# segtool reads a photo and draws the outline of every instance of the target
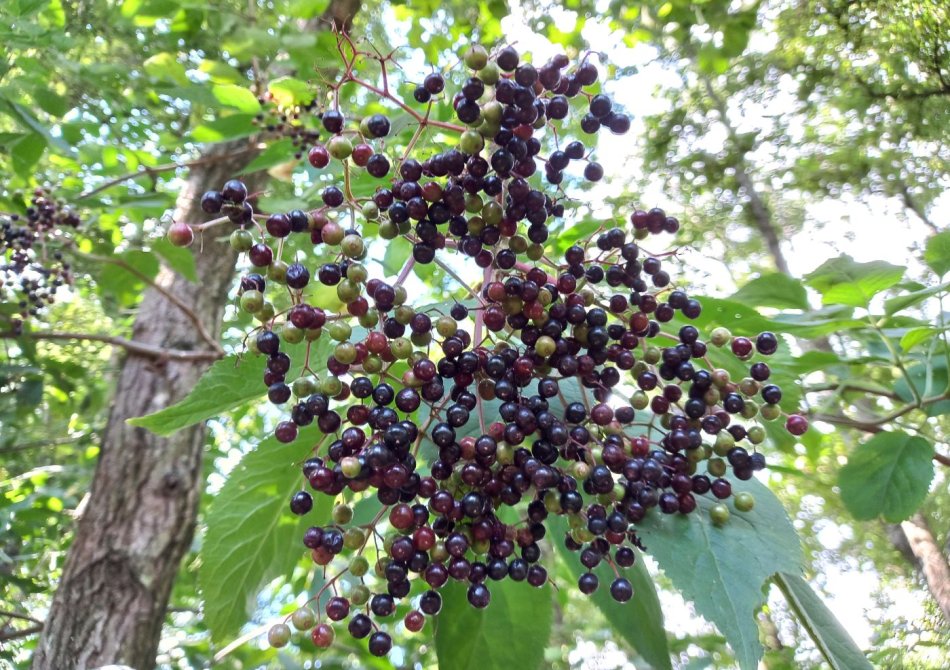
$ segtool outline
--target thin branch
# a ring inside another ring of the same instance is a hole
[[[0,641],[7,641],[30,636],[41,632],[43,628],[43,624],[38,624],[19,630],[15,630],[7,632],[0,632]]]
[[[895,393],[886,389],[865,385],[857,381],[847,381],[838,383],[829,383],[810,386],[804,389],[805,393],[814,393],[826,391],[840,391],[844,392],[851,391],[861,391],[859,392],[886,397],[892,399],[899,399],[899,396]]]
[[[17,339],[23,337],[40,340],[59,341],[96,341],[120,347],[133,354],[157,360],[170,360],[195,362],[202,361],[214,361],[224,356],[223,351],[190,351],[164,348],[110,335],[68,332],[29,332],[20,334],[10,331],[0,333],[0,339]]]
[[[86,258],[94,261],[113,264],[121,267],[138,278],[157,291],[180,310],[195,326],[200,336],[210,347],[214,351],[223,356],[224,352],[216,340],[210,334],[203,323],[194,311],[179,298],[143,273],[121,259],[87,254],[81,254]]]
[[[32,622],[38,624],[42,625],[44,623],[42,621],[31,616],[26,615],[8,611],[0,611],[0,617],[5,617],[23,620]]]
[[[22,443],[0,448],[0,453],[4,454],[43,448],[48,447],[56,447],[74,443],[80,440],[84,435],[70,437],[51,440],[45,440]],[[0,617],[5,616],[17,616],[10,613],[0,612]]]
[[[434,259],[435,264],[438,266],[450,276],[475,299],[480,305],[485,306],[485,303],[480,294],[471,287],[447,264],[436,256]]]
[[[170,163],[157,166],[145,166],[140,169],[111,179],[88,191],[81,193],[76,200],[86,199],[119,184],[145,176],[153,178],[158,174],[184,168],[188,168],[206,165],[229,160],[246,153],[257,151],[257,147],[248,147],[248,148],[226,154],[214,155],[188,161]]]

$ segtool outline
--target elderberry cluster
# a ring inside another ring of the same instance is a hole
[[[294,442],[302,428],[315,425],[322,437],[302,461],[305,486],[289,502],[294,515],[308,515],[318,495],[337,500],[331,519],[317,519],[301,539],[327,580],[309,606],[287,618],[322,648],[331,645],[338,620],[375,655],[386,655],[393,643],[384,623],[399,611],[406,629],[415,632],[442,607],[440,589],[451,580],[467,584],[468,602],[477,609],[489,606],[493,582],[509,579],[540,587],[550,579],[541,557],[545,542],[563,542],[587,568],[577,585],[587,595],[602,587],[593,568],[607,562],[616,576],[606,588],[619,603],[634,597],[631,583],[621,572],[636,561],[637,525],[650,514],[688,514],[697,510],[697,496],[733,497],[728,472],[743,481],[766,464],[756,447],[766,439],[762,422],[779,420],[782,394],[765,360],[780,346],[776,335],[765,332],[749,340],[717,327],[705,341],[693,323],[703,313],[700,301],[673,285],[667,260],[673,253],[649,253],[641,244],[652,235],[676,233],[680,223],[660,209],[633,210],[620,226],[604,227],[552,258],[551,221],[565,216],[566,188],[578,178],[598,182],[604,173],[582,141],[569,139],[566,131],[626,133],[631,121],[607,96],[585,91],[599,80],[599,70],[587,56],[574,66],[562,55],[536,68],[509,46],[492,55],[475,46],[462,59],[471,71],[450,97],[443,74],[431,73],[414,89],[411,102],[388,97],[397,106],[426,105],[417,117],[419,132],[429,124],[434,103],[448,100],[460,125],[440,121],[439,129],[458,133],[456,145],[426,152],[416,141],[384,143],[393,126],[384,113],[351,120],[335,107],[316,116],[329,140],[309,147],[307,161],[319,171],[338,160],[344,180],[324,187],[314,208],[266,214],[256,212],[244,183],[234,179],[202,197],[203,210],[235,226],[230,242],[255,268],[240,279],[239,307],[258,320],[248,346],[267,360],[262,381],[270,401],[287,412],[275,431],[278,442]],[[449,273],[468,257],[484,274],[467,301],[432,307],[413,305],[404,283],[415,265],[438,263]],[[407,239],[413,250],[398,276],[370,276],[369,241]],[[711,346],[749,365],[739,379],[710,361]],[[372,197],[354,198],[350,182],[359,171],[381,182]],[[293,235],[313,246],[307,259],[281,257]],[[376,500],[375,519],[356,523],[352,501]],[[285,621],[270,630],[271,645],[287,645],[292,631]],[[787,431],[800,436],[808,427],[803,416],[785,416]],[[175,224],[169,236],[185,245],[194,237],[187,224]],[[552,538],[546,520],[565,517],[568,535]],[[719,502],[709,511],[714,523],[726,523],[730,508]],[[733,503],[739,512],[752,509],[752,497],[741,493]]]
[[[37,188],[33,193],[30,203],[23,214],[12,214],[0,215],[0,296],[5,301],[16,302],[21,318],[38,315],[40,310],[54,302],[57,288],[72,282],[70,264],[64,260],[61,241],[62,232],[79,227],[81,221],[77,214],[55,199],[51,198],[45,190]]]

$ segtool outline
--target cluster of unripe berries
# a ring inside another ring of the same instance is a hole
[[[640,244],[651,235],[676,233],[679,223],[660,209],[636,210],[618,227],[606,227],[550,260],[549,220],[566,215],[561,184],[572,161],[581,161],[586,180],[597,181],[604,173],[580,141],[543,135],[555,122],[577,121],[583,133],[626,132],[631,122],[606,96],[583,90],[598,80],[598,69],[585,58],[571,70],[565,56],[535,68],[508,46],[492,56],[476,46],[462,60],[472,71],[453,98],[446,95],[444,76],[430,73],[412,94],[419,105],[449,99],[460,126],[458,144],[420,159],[385,152],[371,143],[391,134],[390,120],[381,113],[362,118],[356,131],[338,109],[325,110],[319,120],[330,139],[309,149],[309,163],[322,170],[334,160],[384,180],[371,198],[354,199],[346,184],[325,186],[316,208],[264,215],[255,213],[244,185],[235,179],[202,197],[202,209],[236,225],[230,241],[255,268],[240,279],[239,304],[260,323],[248,339],[251,350],[267,358],[263,381],[270,402],[287,410],[275,433],[279,442],[292,442],[304,426],[316,425],[323,437],[301,468],[306,484],[289,502],[294,515],[310,514],[315,495],[377,500],[379,512],[371,523],[355,524],[351,505],[338,503],[331,519],[319,519],[301,538],[316,565],[336,570],[312,603],[287,619],[320,647],[331,645],[337,620],[379,656],[392,648],[391,633],[379,627],[402,606],[404,628],[417,632],[441,607],[440,589],[450,580],[467,583],[469,603],[478,609],[490,605],[492,583],[506,578],[540,588],[550,579],[542,561],[542,540],[565,543],[587,569],[577,585],[587,595],[602,587],[593,568],[608,563],[616,576],[605,588],[620,603],[634,596],[630,581],[621,573],[636,561],[637,525],[649,514],[690,514],[703,494],[724,502],[733,496],[730,478],[748,479],[766,463],[755,447],[766,439],[762,422],[785,418],[787,431],[800,436],[808,425],[798,414],[785,417],[766,357],[780,346],[772,332],[749,339],[716,328],[705,341],[692,323],[703,312],[700,302],[674,286],[662,254],[650,254]],[[484,282],[470,290],[474,299],[425,310],[413,305],[403,283],[414,265],[438,261],[455,265],[467,257],[484,270]],[[409,239],[413,252],[397,278],[371,276],[367,238]],[[749,368],[740,380],[709,363],[708,346],[727,348]],[[285,262],[281,257],[295,237],[312,244],[313,260]],[[286,621],[270,630],[271,645],[286,645],[292,632]],[[550,537],[546,519],[564,516],[570,531],[563,537]],[[334,311],[313,298],[331,289],[344,307]],[[713,523],[725,523],[731,510],[721,501],[710,510]],[[190,242],[191,227],[176,223],[171,232],[179,242]],[[750,495],[734,496],[736,511],[752,509]],[[584,99],[588,109],[576,117],[570,98]]]
[[[22,214],[0,215],[0,297],[5,302],[15,302],[22,318],[37,315],[41,309],[54,302],[56,292],[59,287],[71,283],[70,264],[64,260],[62,248],[63,233],[78,227],[81,222],[77,214],[43,190],[38,188],[33,193],[30,203]]]

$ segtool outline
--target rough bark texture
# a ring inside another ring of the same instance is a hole
[[[908,520],[900,524],[910,549],[927,583],[930,592],[940,608],[946,621],[950,623],[950,565],[945,557],[931,532],[926,520],[921,514],[917,513]]]
[[[159,365],[154,359],[129,354],[122,366],[89,497],[33,660],[33,670],[85,670],[115,663],[141,670],[153,669],[170,592],[181,561],[193,538],[203,481],[201,463],[206,428],[201,424],[164,438],[126,424],[127,419],[160,410],[186,396],[207,367],[209,362],[169,361]],[[194,284],[165,269],[155,281],[178,297],[200,319],[207,332],[218,338],[236,257],[230,246],[209,235],[195,243],[198,282]],[[133,340],[168,349],[199,350],[208,349],[188,317],[154,289],[146,291],[133,327]],[[192,171],[178,200],[175,220],[198,222],[206,219],[199,206],[202,192],[219,187],[254,157],[245,150],[237,159],[215,162]],[[300,26],[305,30],[348,28],[360,5],[359,0],[333,0],[323,15]],[[212,147],[207,154],[226,156],[245,145],[232,143]],[[244,179],[252,193],[264,184],[264,174]]]
[[[64,670],[94,668],[116,662],[142,670],[153,667],[168,598],[181,559],[191,543],[202,484],[201,460],[205,429],[201,424],[164,438],[127,424],[126,419],[160,410],[185,396],[208,366],[208,362],[165,362],[129,353],[122,366],[89,497],[33,662],[33,668]],[[211,234],[195,242],[198,282],[194,284],[164,268],[155,281],[181,299],[200,318],[208,333],[219,334],[223,309],[232,280],[235,255],[227,243],[215,242]],[[208,350],[189,318],[154,289],[146,291],[133,326],[133,340],[160,347],[189,350]],[[192,173],[178,200],[176,220],[198,222],[205,219],[198,202],[203,191],[219,187],[250,159],[245,152],[238,159],[218,161]],[[208,152],[224,155],[235,150],[235,145],[220,145]]]

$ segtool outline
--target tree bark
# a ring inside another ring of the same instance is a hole
[[[197,425],[165,438],[128,425],[125,420],[162,409],[185,396],[208,366],[210,361],[160,361],[128,351],[121,370],[90,493],[32,664],[35,669],[86,669],[117,662],[142,670],[153,667],[170,591],[181,560],[190,545],[195,526],[202,481],[202,459],[205,425]],[[228,244],[209,235],[195,242],[198,280],[195,284],[163,267],[155,282],[175,295],[198,316],[208,333],[219,334],[236,256]],[[199,351],[208,349],[191,320],[154,288],[145,293],[133,327],[133,341],[162,348]],[[206,218],[199,205],[202,192],[216,188],[246,165],[251,155],[243,152],[237,160],[224,159],[192,172],[178,199],[175,219],[197,223]],[[225,155],[237,148],[232,143],[213,147],[207,155]],[[248,184],[252,191],[264,181],[258,177]]]
[[[185,397],[209,365],[209,360],[158,360],[128,351],[118,378],[117,388],[87,503],[33,659],[33,670],[85,670],[115,663],[141,670],[153,669],[170,593],[181,561],[193,538],[203,481],[201,464],[206,429],[202,423],[165,438],[126,424],[127,419],[157,411]],[[208,235],[194,243],[198,281],[194,284],[164,267],[155,282],[181,300],[214,338],[220,337],[222,315],[232,283],[236,256],[228,244]],[[144,345],[182,351],[208,349],[193,322],[154,287],[144,294],[133,328],[133,340]],[[204,191],[218,188],[252,160],[254,153],[245,151],[233,160],[226,156],[247,146],[243,141],[214,146],[206,153],[224,158],[192,170],[177,202],[175,219],[195,224],[207,218],[200,208],[200,198]],[[302,25],[302,30],[349,29],[360,0],[333,0],[323,15]],[[261,173],[243,178],[251,192],[261,189],[267,176]]]
[[[908,520],[901,523],[900,527],[906,537],[908,545],[927,583],[929,590],[939,607],[946,621],[950,624],[950,565],[942,552],[930,530],[928,523],[921,513],[917,513]]]

